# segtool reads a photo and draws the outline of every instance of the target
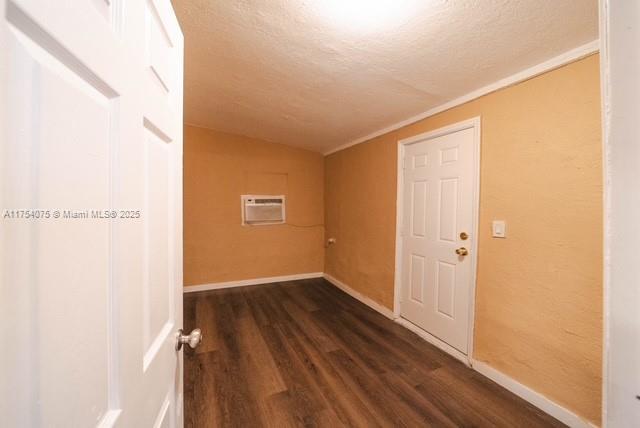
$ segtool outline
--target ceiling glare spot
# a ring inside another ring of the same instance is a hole
[[[346,30],[351,30],[357,32],[372,32],[388,30],[400,26],[409,19],[418,6],[419,0],[316,0],[315,6],[324,19],[331,24]]]

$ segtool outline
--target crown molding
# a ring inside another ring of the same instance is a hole
[[[600,44],[598,39],[593,41],[575,48],[543,62],[485,86],[414,116],[364,136],[341,145],[324,153],[325,156],[367,141],[390,132],[466,103],[496,91],[522,82],[599,52]]]

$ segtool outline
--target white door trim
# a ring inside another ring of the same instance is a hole
[[[474,170],[475,184],[473,190],[473,219],[472,236],[475,237],[471,250],[471,281],[469,301],[469,323],[468,354],[465,359],[466,365],[471,365],[473,349],[475,306],[475,295],[477,276],[478,231],[480,179],[480,156],[481,134],[481,116],[473,118],[431,131],[403,139],[398,141],[397,162],[397,190],[396,213],[396,236],[394,288],[394,319],[402,320],[400,313],[401,301],[402,256],[403,240],[402,236],[404,203],[403,199],[404,179],[404,171],[403,173],[405,147],[410,144],[439,137],[468,129],[474,129]],[[429,341],[453,356],[460,359],[460,354],[452,352],[452,348],[432,335]]]
[[[633,256],[640,236],[637,220],[640,209],[640,193],[628,183],[636,183],[640,177],[637,138],[637,119],[640,108],[640,86],[636,77],[640,68],[640,58],[636,45],[640,30],[638,23],[639,10],[635,2],[618,2],[611,0],[600,0],[600,25],[601,41],[600,74],[601,79],[604,206],[603,288],[604,298],[603,325],[604,329],[603,344],[602,427],[631,426],[640,416],[638,373],[638,355],[637,336],[640,329],[640,320],[634,305],[640,296],[637,286],[640,275],[640,270]]]
[[[318,278],[323,277],[323,272],[314,272],[310,273],[306,273],[270,277],[264,277],[240,280],[221,282],[192,285],[183,286],[183,293],[189,293],[213,290],[248,286],[255,285],[260,285],[274,283],[278,282],[293,281],[305,279]]]

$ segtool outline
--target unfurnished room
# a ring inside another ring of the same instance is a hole
[[[3,21],[0,33],[0,316],[4,348],[0,362],[0,425],[10,427],[589,427],[632,428],[640,425],[640,264],[637,256],[640,210],[640,2],[621,0],[95,0],[82,1],[0,0]]]

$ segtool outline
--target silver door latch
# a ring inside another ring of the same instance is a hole
[[[182,349],[183,344],[187,344],[193,349],[199,345],[202,340],[202,335],[201,330],[197,328],[191,331],[190,335],[184,335],[182,329],[179,329],[176,335],[176,350],[179,351]]]

